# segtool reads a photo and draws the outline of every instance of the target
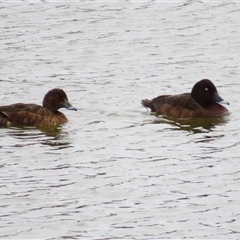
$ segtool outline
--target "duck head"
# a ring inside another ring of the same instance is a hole
[[[56,111],[60,108],[65,108],[69,110],[73,110],[77,111],[77,109],[71,105],[66,94],[62,89],[56,88],[51,90],[50,90],[45,96],[43,100],[43,107],[47,108],[52,111],[54,112]]]
[[[191,93],[191,97],[200,105],[204,107],[207,107],[210,103],[214,102],[222,104],[228,104],[228,105],[230,104],[226,101],[219,95],[217,90],[214,84],[208,79],[202,79],[202,80],[196,83],[193,87]]]

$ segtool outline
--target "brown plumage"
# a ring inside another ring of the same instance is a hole
[[[147,108],[150,108],[152,112],[155,112],[159,114],[180,118],[206,117],[219,117],[230,114],[229,113],[228,109],[218,103],[230,104],[222,99],[218,93],[216,88],[212,82],[207,79],[203,79],[195,84],[192,89],[191,93],[187,93],[176,95],[162,95],[155,98],[151,100],[146,99],[142,100],[142,105]]]
[[[23,126],[49,127],[56,126],[67,122],[68,120],[65,115],[57,110],[60,108],[66,108],[70,110],[78,110],[69,103],[68,98],[65,92],[61,89],[56,88],[49,91],[45,96],[43,100],[43,106],[35,104],[30,104],[18,103],[6,106],[0,106],[0,127]]]

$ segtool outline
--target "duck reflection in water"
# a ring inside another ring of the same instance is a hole
[[[172,130],[179,130],[191,132],[196,133],[200,133],[212,131],[216,126],[225,124],[230,120],[226,117],[218,118],[195,118],[183,119],[164,116],[160,117],[160,116],[153,121],[151,122],[154,124],[169,124],[174,127]]]
[[[14,146],[17,147],[21,147],[33,145],[37,143],[39,143],[43,145],[48,145],[54,147],[53,149],[59,149],[68,148],[72,146],[72,143],[69,138],[69,132],[65,130],[62,126],[56,126],[58,127],[46,128],[22,127],[21,128],[17,127],[14,127],[5,129],[5,131],[4,136],[8,135],[14,138],[21,140],[21,142]]]

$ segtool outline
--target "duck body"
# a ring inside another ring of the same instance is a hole
[[[31,104],[17,103],[5,106],[0,106],[0,127],[24,126],[47,127],[51,127],[59,125],[67,122],[68,120],[66,116],[57,109],[62,107],[66,108],[70,110],[78,110],[72,106],[69,102],[66,93],[61,89],[53,89],[46,94],[43,101],[43,106],[35,104]]]
[[[207,117],[220,117],[231,114],[230,113],[227,108],[221,105],[222,103],[229,104],[229,103],[222,99],[218,93],[216,88],[212,82],[207,79],[203,79],[195,84],[193,88],[191,93],[186,93],[175,95],[162,95],[157,97],[150,100],[146,99],[142,100],[142,105],[147,108],[150,108],[152,112],[155,112],[159,114],[179,118],[184,118]]]

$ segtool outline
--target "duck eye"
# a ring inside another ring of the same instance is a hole
[[[206,86],[205,89],[207,92],[209,90]]]

